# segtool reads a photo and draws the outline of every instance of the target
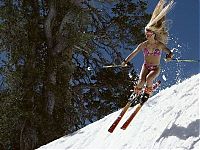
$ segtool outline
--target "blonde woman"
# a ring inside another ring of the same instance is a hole
[[[166,4],[165,0],[160,0],[157,5],[152,15],[152,17],[150,21],[145,28],[145,32],[146,38],[147,40],[139,44],[135,50],[122,62],[122,66],[126,66],[129,61],[133,58],[141,51],[143,51],[144,57],[144,63],[143,63],[139,77],[139,80],[137,84],[134,88],[134,92],[137,94],[140,94],[144,85],[146,83],[145,92],[146,93],[150,95],[151,95],[153,90],[152,88],[153,84],[153,81],[157,78],[160,73],[160,66],[161,54],[163,50],[167,55],[166,54],[166,58],[169,62],[172,58],[174,54],[166,47],[168,36],[168,31],[166,22],[166,16],[167,12],[171,9],[174,3],[174,0],[170,1],[167,5],[164,4]]]

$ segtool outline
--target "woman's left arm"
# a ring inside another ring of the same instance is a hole
[[[165,52],[167,53],[166,58],[167,60],[171,60],[172,59],[174,55],[172,51],[171,52],[169,48],[168,48],[162,43],[161,45],[161,49]]]
[[[169,48],[167,48],[162,42],[161,45],[161,49],[168,54],[172,53]]]

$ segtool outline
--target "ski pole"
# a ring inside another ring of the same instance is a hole
[[[196,63],[199,63],[200,61],[200,60],[196,60],[188,59],[173,59],[169,61],[171,61],[184,62],[189,62],[194,63],[192,62]],[[167,61],[167,59],[163,59],[166,61]]]
[[[128,65],[124,66],[120,65],[105,65],[101,67],[104,68],[111,68],[124,67],[128,67]],[[94,70],[90,67],[88,67],[87,70]]]
[[[122,67],[122,65],[108,65],[106,66],[101,67],[103,68],[111,68]]]

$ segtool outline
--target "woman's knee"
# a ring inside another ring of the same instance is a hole
[[[155,79],[148,77],[147,76],[146,81],[147,85],[150,86],[153,84],[153,80]]]
[[[151,85],[152,83],[153,85],[153,82],[157,77],[159,74],[160,73],[154,73],[156,74],[151,74],[146,77],[146,80],[147,84]]]
[[[150,76],[147,76],[146,78],[146,82],[152,82],[154,78]]]
[[[150,74],[152,75],[148,75],[146,78],[147,85],[152,86],[153,83],[156,78],[157,78],[158,74]]]
[[[145,79],[139,79],[137,85],[138,87],[142,87],[145,83],[146,82]]]
[[[158,77],[160,73],[160,69],[158,69],[152,72],[146,76],[146,81],[148,82],[149,81],[150,82],[157,78]]]

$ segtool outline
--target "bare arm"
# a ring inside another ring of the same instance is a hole
[[[127,63],[131,61],[131,59],[135,57],[139,51],[141,51],[143,48],[144,43],[140,43],[132,53],[125,59],[125,63]]]
[[[168,61],[172,60],[173,56],[174,56],[172,52],[162,43],[161,45],[161,49],[167,53],[166,57],[166,61]]]
[[[161,44],[161,48],[164,52],[168,54],[173,53],[168,49],[170,48],[167,48],[162,42]]]

